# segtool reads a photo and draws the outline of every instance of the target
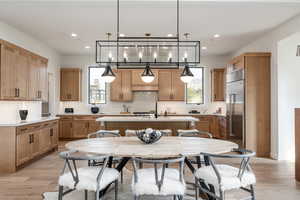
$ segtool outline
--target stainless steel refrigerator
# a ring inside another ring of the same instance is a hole
[[[244,100],[245,95],[244,82],[244,69],[240,69],[236,70],[228,69],[226,76],[226,105],[227,125],[229,134],[229,139],[234,141],[238,143],[241,147],[245,147],[245,104]]]

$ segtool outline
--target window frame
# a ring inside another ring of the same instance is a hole
[[[193,105],[203,105],[205,104],[205,100],[204,96],[205,92],[204,93],[205,88],[205,84],[204,86],[205,81],[204,70],[205,72],[205,67],[189,67],[192,68],[199,68],[197,69],[201,68],[202,70],[202,103],[188,103],[188,98],[187,100],[188,96],[187,94],[188,90],[188,84],[184,84],[186,85],[185,88],[185,100],[186,104]]]
[[[89,105],[93,105],[90,100],[91,100],[90,95],[90,88],[91,90],[90,85],[90,72],[91,70],[89,69],[94,68],[104,68],[106,67],[96,66],[88,66],[88,81],[87,79],[88,87],[88,103]],[[107,104],[107,93],[108,89],[107,91],[107,85],[109,84],[105,83],[105,92],[104,103],[96,103],[98,104],[102,104],[100,105]]]

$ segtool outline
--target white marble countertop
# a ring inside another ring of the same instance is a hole
[[[62,116],[66,116],[87,115],[95,115],[95,116],[99,115],[120,116],[134,116],[134,114],[132,113],[127,114],[113,113],[100,113],[94,114],[90,113],[86,112],[88,113],[63,113],[57,114],[57,116],[62,115]],[[209,113],[201,114],[203,113],[178,113],[174,114],[169,114],[169,116],[217,116],[224,117],[227,115],[223,114]],[[159,114],[159,116],[163,116],[163,114]]]
[[[37,123],[44,122],[48,121],[55,120],[59,119],[59,117],[42,117],[39,119],[27,121],[20,121],[12,122],[4,123],[0,122],[0,127],[3,126],[11,126],[15,127],[27,125]]]
[[[101,117],[96,119],[96,121],[103,122],[195,122],[200,120],[198,119],[193,117],[187,116],[167,116],[169,117],[159,116],[158,118],[142,117],[135,117],[137,116],[129,117],[124,117],[120,116],[122,117]]]

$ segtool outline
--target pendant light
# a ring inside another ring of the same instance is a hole
[[[181,79],[184,83],[188,83],[191,82],[194,76],[189,67],[188,64],[186,64],[180,78],[181,78]]]
[[[151,65],[147,64],[144,71],[141,76],[141,78],[145,83],[149,83],[153,81],[155,77],[153,73],[150,68],[150,66]]]
[[[105,68],[105,70],[103,74],[100,76],[103,78],[106,83],[110,83],[114,81],[115,79],[115,75],[112,70],[110,65],[108,64]]]
[[[115,79],[115,75],[112,70],[111,67],[110,63],[111,63],[113,59],[112,54],[110,50],[110,48],[107,50],[109,50],[108,57],[109,62],[107,64],[105,68],[105,70],[101,76],[104,80],[106,83],[110,83],[114,81]],[[108,37],[108,41],[110,41],[110,36],[113,34],[109,33],[106,33],[107,37]]]

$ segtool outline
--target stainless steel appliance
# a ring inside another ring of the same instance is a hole
[[[245,104],[244,100],[245,95],[244,84],[244,69],[232,70],[229,69],[226,76],[226,92],[227,120],[229,135],[230,139],[233,139],[243,147],[245,146],[245,127],[244,129],[245,124],[244,119],[245,121]]]

